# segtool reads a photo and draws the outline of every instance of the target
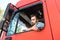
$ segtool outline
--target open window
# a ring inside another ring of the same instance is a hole
[[[44,18],[43,6],[43,3],[41,2],[39,3],[37,3],[33,5],[26,7],[22,9],[21,8],[21,12],[24,12],[30,19],[31,14],[36,14],[40,21],[44,23],[45,23]]]
[[[38,18],[39,22],[43,23],[43,24],[45,24],[45,21],[44,21],[43,4],[39,2],[39,3],[30,6],[28,6],[24,8],[21,8],[17,12],[15,12],[15,15],[13,16],[13,19],[10,22],[11,23],[10,26],[8,27],[7,36],[13,35],[11,34],[22,33],[22,32],[26,32],[26,30],[24,30],[30,28],[33,25],[31,24],[31,16],[32,14],[36,14]],[[44,25],[41,24],[40,26],[42,25],[43,27],[38,29],[43,29],[44,28]],[[13,23],[14,25],[12,25]],[[12,25],[12,26],[11,25]],[[14,27],[13,26],[14,26]],[[28,31],[28,30],[27,31]],[[11,32],[11,33],[10,33]]]
[[[27,28],[29,28],[32,27],[32,24],[31,24],[31,16],[32,14],[36,14],[36,16],[38,17],[38,20],[40,20],[38,22],[41,22],[42,24],[40,24],[40,26],[43,26],[43,27],[39,28],[40,30],[44,29],[45,21],[44,19],[43,5],[42,2],[41,3],[39,3],[26,7],[20,10],[20,16],[21,16],[20,19],[26,25]],[[17,32],[17,31],[19,31],[19,27],[16,28],[17,30],[16,30],[16,33],[19,33],[19,32]],[[23,17],[22,19],[21,17]],[[25,20],[26,20],[26,21]],[[24,22],[25,21],[25,22]]]

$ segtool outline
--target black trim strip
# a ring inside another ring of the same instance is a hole
[[[32,4],[22,7],[24,8],[19,8],[19,10],[21,10],[34,6],[40,4],[42,5],[42,2],[39,1],[39,2]]]

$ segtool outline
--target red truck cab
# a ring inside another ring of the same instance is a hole
[[[60,10],[59,2],[60,2],[59,0],[58,1],[57,0],[55,1],[55,0],[21,0],[21,1],[17,2],[16,7],[14,6],[14,9],[13,10],[15,11],[13,13],[17,11],[18,13],[19,11],[27,11],[27,10],[40,10],[44,14],[42,15],[44,19],[40,20],[43,21],[45,23],[44,29],[38,32],[38,31],[30,31],[30,32],[18,33],[18,34],[14,34],[10,36],[6,36],[6,32],[4,31],[2,32],[1,40],[60,40],[59,36],[60,37],[60,33],[59,30],[60,30],[60,27],[59,27],[60,26],[59,23],[60,23],[60,18],[59,17],[60,17],[59,10]],[[59,8],[59,9],[58,9]],[[18,10],[18,11],[17,10]],[[27,12],[26,12],[27,13]],[[29,13],[29,12],[28,12]],[[30,14],[29,15],[30,15]]]

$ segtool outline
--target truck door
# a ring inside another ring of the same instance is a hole
[[[12,4],[10,2],[7,6],[3,17],[4,19],[2,23],[2,25],[1,30],[2,28],[1,35],[1,39],[3,40],[3,39],[5,36],[5,34],[7,31],[8,26],[10,21],[12,17],[12,13],[16,10],[19,9]]]

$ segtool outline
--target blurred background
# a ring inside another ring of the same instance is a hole
[[[0,0],[0,23],[3,19],[3,16],[5,11],[8,4],[8,3],[12,3],[14,5],[19,1],[21,0]]]

